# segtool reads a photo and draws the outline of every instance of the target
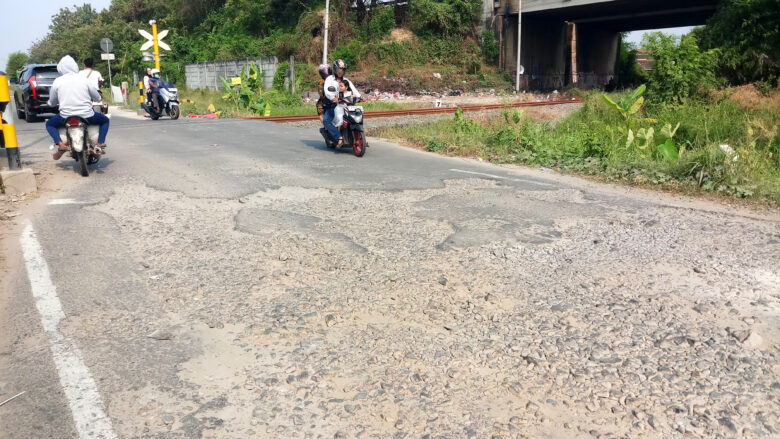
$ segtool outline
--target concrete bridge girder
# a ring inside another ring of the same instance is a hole
[[[619,33],[625,31],[703,24],[715,10],[718,0],[523,0],[521,64],[525,67],[524,86],[528,88],[557,88],[577,82],[579,87],[604,86],[613,76],[619,49]],[[484,0],[482,22],[486,29],[491,27],[496,34],[500,49],[500,67],[512,73],[516,70],[518,0]],[[492,4],[493,13],[488,21],[487,9]]]

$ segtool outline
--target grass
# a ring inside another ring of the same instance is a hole
[[[480,120],[467,119],[456,115],[455,120],[426,123],[403,127],[390,127],[380,130],[376,135],[407,141],[417,146],[444,154],[477,157],[497,163],[520,163],[557,169],[635,185],[649,185],[677,191],[700,193],[714,193],[780,204],[780,113],[769,107],[746,108],[724,96],[673,106],[650,103],[645,110],[645,117],[657,119],[657,123],[643,122],[644,127],[655,127],[657,133],[665,123],[681,125],[674,138],[682,150],[679,159],[673,163],[661,156],[654,148],[640,149],[633,145],[626,148],[626,136],[620,116],[603,102],[599,92],[586,94],[586,103],[581,110],[556,124],[534,122],[520,112],[505,112],[503,117]],[[728,145],[736,154],[728,155],[719,145]]]

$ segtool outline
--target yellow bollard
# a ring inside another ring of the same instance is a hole
[[[8,79],[5,73],[0,70],[0,134],[2,137],[3,144],[6,150],[10,170],[16,170],[21,168],[20,158],[14,120],[15,107],[11,101]]]
[[[145,100],[144,97],[144,85],[142,81],[139,81],[139,103],[143,104]]]

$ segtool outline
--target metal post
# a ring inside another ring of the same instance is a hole
[[[110,59],[107,60],[108,64],[108,70],[109,80],[110,88],[112,88],[112,79],[111,74]]]
[[[521,56],[521,47],[522,15],[522,0],[518,0],[518,27],[517,50],[517,54],[516,77],[516,92],[519,92],[520,86],[520,78]]]
[[[291,93],[294,94],[296,93],[295,74],[295,65],[294,56],[292,55],[291,54],[289,63],[290,65],[290,77],[291,89]]]
[[[331,0],[326,0],[325,28],[324,31],[324,42],[323,51],[322,64],[327,64],[328,37],[329,21],[329,1]]]
[[[158,36],[156,22],[154,19],[149,22],[152,24],[153,36],[154,57],[155,63],[156,70],[160,70],[160,58],[159,53]]]
[[[8,160],[9,170],[17,170],[21,168],[20,157],[14,122],[14,118],[16,110],[14,104],[11,100],[10,95],[8,78],[4,72],[0,71],[0,136],[2,136],[2,142],[5,147]]]

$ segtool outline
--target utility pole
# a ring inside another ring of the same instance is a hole
[[[519,93],[520,86],[521,52],[521,47],[522,15],[522,0],[518,0],[518,27],[517,50],[517,54],[516,77],[516,92]]]
[[[326,4],[325,8],[326,10],[325,15],[324,38],[323,55],[322,60],[322,64],[327,64],[327,56],[328,40],[329,18],[329,4],[330,0],[326,0]]]

